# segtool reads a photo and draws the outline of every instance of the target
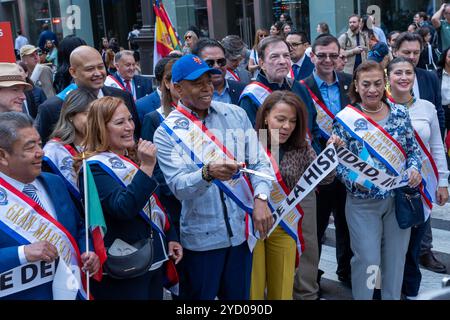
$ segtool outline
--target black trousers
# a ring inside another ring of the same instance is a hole
[[[350,246],[350,240],[348,228],[345,216],[345,212],[346,190],[344,185],[336,178],[330,185],[320,185],[317,200],[317,231],[319,246],[319,257],[322,250],[322,239],[327,228],[329,221],[330,214],[333,212],[336,235],[336,250],[337,268],[336,272],[338,276],[349,278],[351,269],[350,265],[350,261],[353,255]]]

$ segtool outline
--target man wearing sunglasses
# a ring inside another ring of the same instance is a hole
[[[221,74],[212,74],[211,79],[214,87],[213,100],[216,101],[238,105],[240,96],[246,84],[237,81],[231,80],[225,78],[227,71],[226,67],[227,63],[225,56],[225,50],[221,44],[216,40],[206,38],[199,41],[193,51],[193,53],[205,61],[208,66],[221,71]]]
[[[314,69],[314,65],[309,57],[304,53],[309,46],[309,42],[307,36],[304,32],[290,32],[286,38],[286,42],[290,45],[291,49],[290,53],[292,62],[292,71],[295,80],[299,81],[311,75]]]
[[[312,45],[311,60],[315,67],[313,73],[301,82],[304,87],[308,89],[316,107],[318,114],[321,112],[319,104],[327,108],[334,116],[349,104],[349,99],[347,95],[351,82],[352,76],[348,74],[336,71],[341,49],[338,41],[334,36],[324,34],[317,37]],[[330,215],[333,211],[336,234],[336,249],[337,271],[338,279],[348,286],[350,286],[350,261],[353,254],[350,248],[350,241],[348,228],[345,216],[345,208],[346,190],[344,185],[337,178],[331,184],[319,186],[319,191],[317,199],[317,234],[319,253],[320,258],[322,243],[322,239],[327,228]],[[326,134],[330,135],[332,133],[321,130],[322,136],[319,140],[322,148],[326,147]],[[323,272],[319,269],[319,281]],[[294,287],[294,297],[296,294],[296,287]]]

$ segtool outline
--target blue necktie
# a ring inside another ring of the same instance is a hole
[[[26,184],[23,189],[23,193],[29,197],[37,203],[40,207],[44,208],[41,201],[38,196],[36,187],[32,184]]]
[[[300,66],[296,64],[295,63],[292,67],[294,75],[294,79],[295,78],[297,79],[299,74],[300,68]]]

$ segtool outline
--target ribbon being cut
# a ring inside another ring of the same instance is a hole
[[[302,177],[300,178],[295,187],[287,197],[277,208],[273,213],[274,223],[268,234],[269,236],[283,218],[292,211],[296,205],[300,203],[318,184],[322,180],[334,169],[340,164],[348,168],[358,174],[360,180],[365,180],[384,190],[390,190],[407,185],[408,181],[408,172],[406,171],[402,174],[398,176],[391,176],[373,167],[353,153],[347,149],[343,147],[337,149],[331,144],[326,148],[306,170]]]

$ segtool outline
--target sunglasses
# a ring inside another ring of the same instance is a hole
[[[211,68],[213,68],[216,62],[219,67],[223,67],[225,66],[227,62],[225,58],[221,58],[216,60],[214,59],[209,59],[205,60],[205,63]]]
[[[193,37],[191,36],[187,35],[189,36],[185,36],[185,40],[190,39]]]

